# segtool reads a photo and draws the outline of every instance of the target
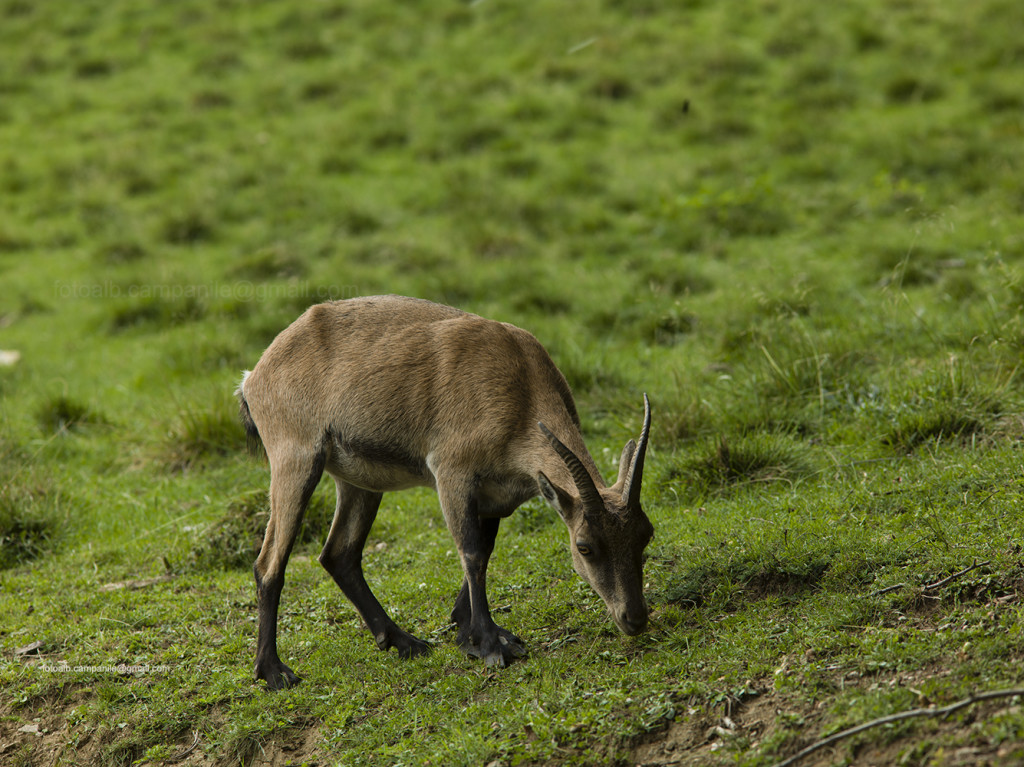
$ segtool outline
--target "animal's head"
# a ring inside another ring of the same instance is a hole
[[[575,483],[578,497],[554,485],[543,472],[538,472],[538,483],[545,498],[558,512],[568,528],[574,567],[604,601],[616,625],[627,635],[640,634],[645,628],[649,617],[643,593],[643,552],[653,535],[653,527],[639,503],[643,468],[650,427],[650,405],[645,394],[645,419],[638,444],[631,439],[622,450],[617,481],[609,488],[599,488],[578,457],[541,423],[539,427],[568,469]]]

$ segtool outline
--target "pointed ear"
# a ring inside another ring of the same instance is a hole
[[[559,514],[566,521],[573,516],[574,512],[573,499],[569,494],[553,485],[548,478],[543,472],[538,472],[537,477],[538,484],[542,494],[545,499]]]
[[[622,451],[620,458],[617,480],[615,486],[621,493],[622,485],[628,473],[636,448],[636,442],[632,439],[627,442]]]

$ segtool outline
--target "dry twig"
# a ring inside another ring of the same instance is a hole
[[[866,596],[871,597],[883,595],[909,586],[910,584],[903,582],[902,582],[871,592]]]
[[[196,749],[200,741],[200,736],[197,729],[194,733],[194,740],[190,747],[180,752],[169,757],[166,761],[171,763],[183,760]]]
[[[926,593],[937,590],[976,569],[986,566],[990,564],[990,559],[979,563],[976,559],[972,565],[939,581],[925,585],[922,589],[922,593]],[[908,583],[902,582],[875,591],[868,594],[868,598],[881,595],[909,586]]]
[[[959,578],[975,569],[986,566],[990,564],[990,560],[978,563],[976,559],[972,565],[944,579],[932,584],[926,585],[924,591],[936,590]]]

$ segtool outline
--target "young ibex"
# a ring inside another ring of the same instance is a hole
[[[273,689],[295,685],[300,678],[279,659],[276,642],[278,605],[287,561],[307,502],[325,470],[335,479],[338,506],[319,560],[362,616],[381,650],[394,647],[403,658],[427,653],[429,645],[395,625],[371,591],[361,571],[362,550],[384,492],[422,485],[436,488],[445,520],[460,553],[464,579],[451,615],[462,651],[498,668],[527,653],[521,640],[492,621],[485,589],[486,570],[501,519],[540,492],[568,527],[574,567],[602,598],[619,628],[630,636],[642,631],[648,621],[642,578],[643,552],[654,531],[640,504],[641,481],[650,424],[650,408],[645,394],[645,418],[638,445],[630,440],[622,451],[617,482],[606,487],[581,437],[579,419],[567,382],[538,340],[522,329],[426,301],[392,295],[330,302],[311,307],[276,338],[238,388],[242,416],[250,437],[263,443],[270,465],[270,518],[255,566],[259,619],[255,673]]]

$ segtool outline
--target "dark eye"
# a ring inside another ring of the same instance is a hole
[[[582,556],[586,557],[590,556],[593,552],[592,548],[588,545],[584,543],[577,543],[577,549]]]

